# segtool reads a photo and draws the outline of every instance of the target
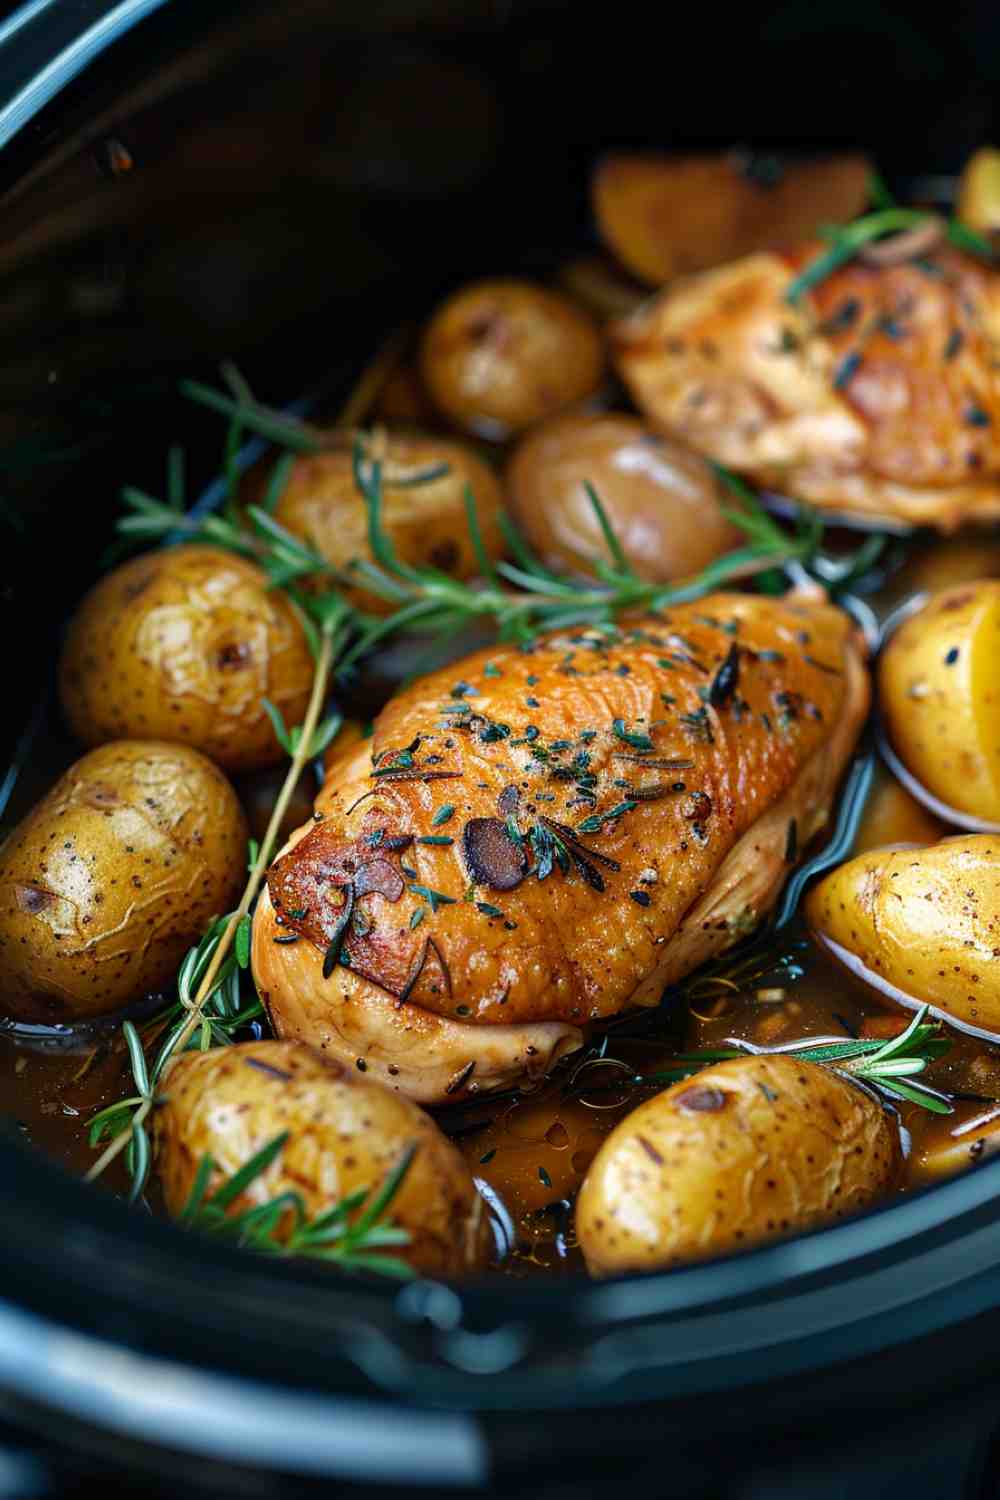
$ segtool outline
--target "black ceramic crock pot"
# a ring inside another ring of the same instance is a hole
[[[57,726],[45,706],[58,627],[96,568],[122,481],[156,483],[167,441],[181,435],[207,478],[215,455],[216,429],[177,399],[177,380],[235,356],[262,397],[283,402],[319,384],[345,384],[380,337],[458,279],[480,271],[532,271],[587,243],[586,172],[606,145],[868,146],[892,177],[947,176],[976,142],[995,136],[1000,31],[988,5],[955,7],[924,30],[900,8],[789,2],[730,19],[620,3],[609,11],[508,0],[302,0],[278,4],[158,0],[31,0],[0,22],[0,542],[8,756],[16,769]],[[733,1259],[646,1279],[390,1287],[341,1282],[306,1266],[264,1265],[179,1234],[83,1187],[22,1147],[12,1126],[0,1146],[3,1217],[0,1271],[0,1496],[75,1492],[89,1480],[125,1493],[255,1494],[423,1489],[558,1496],[640,1484],[656,1497],[988,1496],[1000,1486],[1000,1162],[837,1228]]]

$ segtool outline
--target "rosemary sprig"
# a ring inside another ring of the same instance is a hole
[[[953,1107],[946,1096],[912,1080],[932,1062],[946,1055],[951,1046],[939,1021],[926,1022],[929,1006],[923,1004],[903,1033],[887,1041],[856,1039],[810,1038],[774,1047],[760,1047],[745,1041],[726,1047],[678,1054],[676,1067],[633,1077],[633,1084],[671,1083],[687,1077],[712,1063],[751,1055],[786,1055],[835,1068],[867,1082],[894,1098],[907,1100],[937,1114],[952,1114]]]
[[[302,1196],[292,1189],[239,1213],[230,1213],[231,1207],[280,1155],[291,1135],[287,1131],[275,1137],[208,1195],[208,1187],[217,1166],[209,1154],[202,1157],[189,1198],[178,1219],[182,1227],[223,1239],[243,1249],[274,1256],[314,1258],[331,1262],[345,1270],[374,1272],[400,1279],[410,1279],[415,1273],[405,1260],[378,1251],[410,1244],[410,1233],[388,1220],[388,1212],[403,1184],[419,1147],[411,1143],[378,1189],[364,1188],[343,1199],[330,1210],[310,1218]]]

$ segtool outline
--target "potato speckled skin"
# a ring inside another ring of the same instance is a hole
[[[804,907],[810,927],[861,963],[874,979],[919,1002],[926,1002],[960,1022],[991,1033],[1000,1033],[1000,938],[1000,836],[971,834],[948,838],[924,848],[880,849],[856,857],[825,876],[809,893]]]
[[[650,431],[639,419],[625,414],[565,415],[537,427],[522,440],[507,469],[508,501],[519,528],[546,565],[559,571],[592,573],[595,558],[608,561],[607,546],[584,484],[592,484],[629,561],[640,577],[653,582],[668,581],[698,572],[716,557],[741,545],[741,532],[723,514],[720,506],[731,502],[705,459]]]
[[[218,1167],[208,1193],[282,1132],[290,1137],[279,1156],[231,1206],[235,1214],[289,1191],[299,1193],[311,1218],[327,1211],[342,1199],[364,1189],[377,1189],[413,1142],[419,1146],[387,1217],[410,1234],[410,1244],[388,1250],[427,1274],[455,1275],[484,1269],[492,1242],[485,1208],[462,1156],[423,1110],[302,1043],[266,1041],[185,1055],[171,1065],[165,1079],[166,1099],[154,1117],[156,1158],[168,1212],[178,1216],[188,1200],[201,1159],[209,1153]]]
[[[495,472],[465,443],[434,437],[393,435],[386,441],[382,463],[382,525],[400,559],[411,566],[432,567],[463,580],[481,571],[466,522],[465,489],[472,491],[486,554],[495,561],[504,555],[504,541],[499,522],[504,502]],[[354,476],[351,451],[327,451],[296,457],[274,513],[281,525],[313,546],[330,564],[351,579],[351,565],[358,560],[373,561],[368,535],[368,512]],[[360,586],[346,586],[343,593],[358,608],[381,615],[392,613],[399,604]],[[255,499],[266,474],[262,472],[249,487]],[[328,577],[317,581],[328,588]]]
[[[232,906],[245,873],[247,824],[235,794],[220,770],[197,751],[164,742],[120,741],[102,746],[79,759],[0,845],[0,1010],[19,1019],[52,1023],[81,1020],[116,1010],[171,981],[184,954],[212,918]]]
[[[284,756],[262,702],[266,697],[280,709],[290,727],[304,717],[312,680],[313,664],[306,636],[291,604],[280,591],[267,589],[263,571],[235,554],[209,546],[193,545],[158,550],[130,560],[103,578],[84,599],[69,628],[60,666],[59,682],[62,706],[73,732],[88,746],[119,738],[161,738],[199,749],[226,769],[244,771],[275,764]]]
[[[887,733],[904,764],[927,790],[951,807],[988,821],[1000,821],[1000,581],[984,579],[950,588],[934,596],[894,631],[880,658],[878,678],[881,702]]]
[[[665,1267],[734,1251],[846,1217],[872,1205],[895,1185],[902,1163],[898,1126],[874,1095],[831,1069],[780,1054],[750,1056],[713,1065],[647,1101],[620,1123],[599,1151],[581,1189],[576,1212],[577,1235],[591,1274],[600,1276]]]
[[[600,383],[604,364],[603,344],[595,324],[582,309],[560,294],[523,280],[496,280],[468,284],[444,302],[434,314],[423,336],[420,367],[426,387],[439,410],[460,428],[487,437],[504,438],[592,396]]]

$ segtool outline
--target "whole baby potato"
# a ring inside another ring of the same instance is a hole
[[[86,745],[118,738],[158,738],[185,744],[206,754],[228,770],[251,770],[277,763],[284,755],[262,701],[269,698],[291,727],[303,719],[311,687],[313,663],[306,635],[292,605],[279,590],[268,590],[264,573],[252,562],[225,550],[199,544],[161,549],[130,560],[103,578],[86,596],[69,627],[59,668],[60,697],[71,729]]]
[[[960,222],[979,234],[990,237],[1000,232],[1000,150],[995,146],[983,146],[973,153],[963,168],[957,189],[955,206],[956,216]]]
[[[413,566],[430,566],[463,580],[481,571],[468,528],[465,495],[471,489],[485,551],[492,560],[503,555],[504,542],[498,521],[503,507],[500,485],[492,469],[465,443],[436,437],[392,435],[387,438],[381,458],[381,523],[400,560]],[[342,592],[356,606],[370,613],[389,614],[399,605],[362,586],[350,586],[352,562],[361,559],[372,561],[366,504],[355,482],[352,452],[334,449],[296,458],[274,511],[276,521],[318,551],[349,582]]]
[[[628,560],[640,577],[656,583],[695,574],[715,558],[740,545],[741,532],[721,511],[726,497],[712,469],[701,456],[651,432],[636,416],[609,414],[565,415],[539,425],[520,442],[507,469],[508,502],[519,528],[547,566],[557,571],[590,572],[595,558],[609,560],[606,542],[585,485],[592,485]]]
[[[806,899],[805,910],[810,927],[840,950],[840,957],[857,960],[878,987],[888,986],[916,1002],[927,1002],[960,1022],[990,1033],[1000,1033],[1000,920],[997,901],[1000,890],[1000,836],[971,834],[948,838],[923,848],[873,850],[839,866],[815,885]]]
[[[902,762],[925,788],[952,808],[989,821],[1000,821],[1000,580],[983,579],[939,592],[894,631],[879,660],[878,680],[886,731]]]
[[[578,306],[561,294],[524,280],[495,280],[469,284],[451,296],[435,311],[423,336],[420,359],[424,383],[438,409],[460,428],[491,438],[504,438],[592,396],[600,383],[605,359],[602,342],[596,323]]]
[[[713,1065],[647,1101],[620,1123],[599,1151],[583,1184],[576,1210],[577,1237],[592,1275],[656,1269],[734,1251],[843,1218],[873,1204],[894,1186],[902,1161],[898,1127],[872,1093],[828,1068],[778,1054],[750,1056]]]
[[[300,1042],[264,1041],[184,1054],[167,1069],[164,1099],[154,1118],[156,1159],[168,1212],[177,1217],[188,1201],[202,1157],[210,1154],[216,1169],[208,1185],[208,1195],[277,1136],[289,1133],[282,1152],[230,1207],[237,1214],[292,1190],[300,1195],[310,1218],[326,1213],[344,1198],[363,1190],[378,1190],[411,1145],[418,1148],[387,1217],[411,1236],[408,1245],[387,1249],[421,1272],[450,1276],[484,1269],[492,1240],[485,1208],[462,1157],[429,1117],[410,1101]]]
[[[204,755],[180,745],[132,739],[106,744],[79,759],[0,845],[0,1006],[6,1014],[28,1021],[66,1023],[111,1012],[172,981],[183,955],[213,917],[232,907],[245,874],[247,825],[236,795],[221,772]]]

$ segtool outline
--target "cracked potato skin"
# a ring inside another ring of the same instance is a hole
[[[736,1251],[847,1217],[871,1206],[892,1189],[903,1165],[898,1126],[873,1093],[823,1066],[775,1054],[734,1059],[705,1069],[642,1104],[612,1132],[592,1163],[576,1203],[577,1236],[592,1276],[654,1270]]]
[[[1000,919],[996,895],[1000,884],[1000,836],[971,834],[947,838],[924,848],[887,848],[866,853],[838,867],[815,885],[804,904],[810,927],[838,949],[860,961],[877,986],[881,980],[914,1001],[929,1004],[960,1023],[1000,1035]]]
[[[236,795],[218,768],[197,751],[164,742],[120,741],[101,746],[78,760],[0,845],[0,1006],[6,1014],[28,1021],[64,1023],[108,1013],[172,981],[185,952],[201,935],[210,920],[233,905],[245,873],[247,825]]]
[[[118,738],[159,738],[191,746],[230,771],[249,771],[277,763],[285,756],[261,700],[267,698],[278,707],[291,727],[304,717],[312,680],[313,664],[306,635],[291,603],[280,590],[268,590],[264,574],[256,565],[228,551],[198,544],[159,549],[128,561],[104,577],[83,600],[69,627],[59,670],[60,699],[71,729],[84,744],[97,745]]]
[[[202,1157],[209,1153],[218,1168],[208,1186],[209,1193],[283,1131],[291,1134],[280,1155],[231,1206],[235,1215],[291,1190],[302,1196],[309,1217],[318,1216],[361,1189],[378,1188],[412,1143],[419,1147],[389,1212],[390,1220],[410,1233],[410,1244],[388,1250],[425,1274],[456,1275],[485,1269],[492,1241],[486,1212],[463,1158],[427,1115],[410,1102],[300,1042],[261,1041],[182,1056],[168,1068],[165,1101],[153,1117],[156,1159],[168,1212],[177,1217],[187,1204]]]

